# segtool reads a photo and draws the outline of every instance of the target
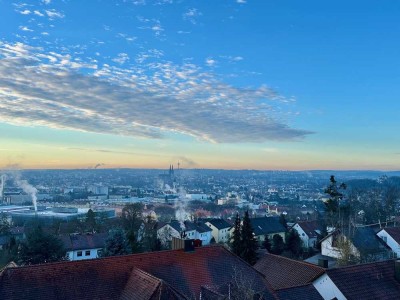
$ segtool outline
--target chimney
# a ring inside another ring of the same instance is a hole
[[[192,239],[186,239],[188,240],[184,240],[184,251],[187,252],[193,252],[195,249],[194,240]]]
[[[400,260],[396,260],[395,263],[395,278],[399,283],[400,281]]]
[[[326,259],[318,259],[318,266],[325,268],[328,268],[328,260]]]

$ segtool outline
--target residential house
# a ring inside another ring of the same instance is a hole
[[[182,250],[175,250],[119,256],[93,260],[59,262],[30,266],[5,268],[0,275],[0,299],[16,300],[47,299],[80,299],[84,300],[95,299],[139,299],[143,300],[168,299],[208,299],[205,291],[214,290],[210,287],[226,287],[218,292],[226,299],[235,290],[235,286],[247,279],[251,279],[251,288],[258,293],[257,299],[278,299],[261,273],[221,246],[197,247],[194,252],[186,252]]]
[[[216,243],[228,243],[230,238],[230,230],[231,226],[226,220],[218,218],[214,218],[216,219],[208,219],[204,220],[205,224],[211,228],[212,230],[212,236],[215,240]]]
[[[157,236],[164,245],[166,245],[172,241],[172,237],[181,238],[194,239],[198,239],[202,241],[202,245],[209,245],[212,238],[212,229],[211,229],[201,221],[195,222],[185,221],[182,223],[176,220],[172,220],[171,222],[167,223],[160,223],[157,232]]]
[[[258,241],[261,244],[265,239],[265,235],[267,235],[270,240],[272,240],[274,235],[276,234],[280,235],[285,241],[285,237],[286,229],[281,223],[279,217],[259,217],[257,218],[250,218],[251,225],[253,229],[255,237]]]
[[[327,256],[335,258],[342,258],[343,254],[344,245],[347,244],[347,254],[356,260],[367,261],[380,259],[384,259],[388,257],[388,252],[387,250],[377,237],[373,228],[367,227],[360,228],[354,228],[351,233],[346,233],[336,230],[321,240],[321,254]]]
[[[300,222],[296,222],[292,228],[293,229],[298,233],[301,240],[302,240],[303,246],[305,248],[313,247],[314,248],[316,247],[317,239],[320,234],[321,236],[321,233],[322,229],[318,221],[304,221]]]
[[[109,234],[106,233],[90,233],[86,234],[77,234],[61,235],[60,238],[64,245],[68,259],[71,261],[90,259],[98,258],[102,250],[104,249],[106,240]]]
[[[341,300],[364,299],[362,300],[389,299],[400,299],[400,260],[388,260],[329,269],[271,254],[267,254],[256,263],[254,268],[262,273],[279,299],[292,300],[313,300],[321,299],[330,300],[334,299]]]
[[[384,243],[390,248],[393,253],[395,257],[400,257],[400,228],[398,227],[387,227],[389,228],[384,228],[380,230],[377,234],[378,237],[381,238]]]

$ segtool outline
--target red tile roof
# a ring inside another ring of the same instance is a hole
[[[395,278],[395,264],[394,260],[389,260],[387,261],[377,262],[327,270],[327,274],[348,300],[355,299],[361,299],[366,300],[371,299],[378,299],[382,300],[391,299],[400,299],[400,283]]]
[[[254,266],[254,268],[264,275],[267,281],[271,284],[272,288],[276,290],[286,288],[302,285],[310,283],[324,273],[325,269],[315,265],[271,254],[267,254],[259,260]]]
[[[254,286],[259,290],[263,290],[265,299],[277,299],[263,276],[242,260],[221,246],[199,247],[193,252],[186,252],[179,250],[163,251],[91,260],[53,263],[5,269],[0,278],[0,299],[39,299],[43,300],[52,299],[118,299],[121,295],[130,279],[134,268],[140,269],[163,281],[180,293],[189,297],[198,296],[202,285],[222,285],[232,280],[233,268],[237,268],[245,277],[253,279]]]

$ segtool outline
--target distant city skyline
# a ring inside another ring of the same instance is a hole
[[[0,169],[15,167],[26,169],[120,168],[167,168],[180,162],[182,168],[208,168],[274,170],[400,170],[400,113],[399,57],[400,3],[368,1],[357,2],[337,1],[330,3],[310,2],[233,0],[216,1],[156,0],[115,0],[65,1],[49,0],[12,2],[0,0]]]

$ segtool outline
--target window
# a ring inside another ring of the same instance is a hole
[[[77,254],[78,257],[81,257],[82,255],[82,251],[78,251]]]
[[[85,252],[85,256],[90,256],[90,252],[92,252],[90,250],[86,250]]]
[[[387,237],[386,236],[382,236],[383,241],[386,243],[387,243]]]

